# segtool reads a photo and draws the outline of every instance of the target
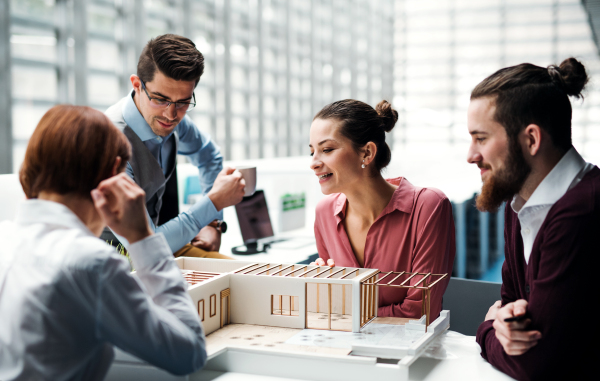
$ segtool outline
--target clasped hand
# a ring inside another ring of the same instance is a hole
[[[514,356],[523,354],[537,344],[539,339],[542,337],[540,331],[526,330],[526,328],[532,323],[530,318],[520,321],[506,322],[505,319],[518,316],[522,316],[526,314],[528,303],[526,300],[521,299],[514,302],[509,303],[502,307],[500,300],[491,306],[486,316],[485,320],[494,320],[493,325],[497,339],[503,347],[505,352],[509,355]]]
[[[153,233],[149,226],[146,214],[145,199],[145,192],[137,185],[125,173],[121,173],[103,181],[99,184],[97,188],[91,191],[91,195],[96,209],[105,222],[115,233],[124,237],[132,244],[147,237]]]

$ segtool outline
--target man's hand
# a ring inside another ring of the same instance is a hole
[[[529,318],[522,321],[508,322],[503,321],[508,318],[525,315],[528,305],[527,301],[521,299],[508,304],[498,310],[493,324],[497,338],[507,354],[512,356],[521,355],[537,344],[539,339],[541,339],[541,333],[538,331],[525,331],[526,327],[532,322]]]
[[[498,300],[489,308],[488,312],[485,317],[484,321],[493,320],[496,318],[497,311],[501,308],[501,302],[502,301]]]
[[[137,185],[125,173],[121,173],[101,182],[96,189],[91,191],[91,195],[96,209],[105,222],[115,233],[124,237],[132,244],[147,237],[153,234],[148,224],[146,215],[145,198],[145,192]]]
[[[316,258],[318,259],[314,262],[311,262],[310,265],[326,266],[324,265],[326,265],[324,260],[321,258]],[[331,267],[335,267],[335,263],[333,259],[332,260],[331,258],[327,260],[327,266]]]
[[[235,172],[235,168],[225,167],[219,174],[215,180],[212,188],[207,195],[213,203],[216,209],[219,211],[226,207],[239,203],[244,196],[245,181],[239,171]]]
[[[221,241],[221,232],[217,231],[217,229],[212,226],[206,226],[201,229],[197,236],[194,237],[191,242],[192,245],[206,251],[218,251],[220,247]]]

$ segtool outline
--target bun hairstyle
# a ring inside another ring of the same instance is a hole
[[[518,135],[528,124],[537,124],[549,134],[554,145],[565,152],[572,147],[571,130],[572,107],[568,97],[583,98],[582,92],[589,80],[584,65],[574,58],[567,58],[559,66],[551,65],[546,68],[526,63],[501,69],[485,79],[474,88],[471,94],[471,100],[486,97],[494,97],[496,108],[494,119],[504,127],[512,143],[516,144]]]
[[[376,169],[380,171],[388,165],[391,159],[391,151],[385,140],[385,133],[391,131],[394,127],[398,118],[398,113],[387,100],[383,100],[378,103],[375,109],[366,103],[356,100],[350,99],[346,99],[329,104],[316,114],[313,120],[320,119],[334,119],[341,122],[340,129],[341,135],[349,139],[352,143],[354,148],[357,152],[369,142],[375,143],[377,147],[377,152],[373,162]]]
[[[578,99],[584,97],[581,93],[586,85],[589,81],[585,68],[579,61],[574,58],[568,58],[561,63],[560,66],[550,65],[548,68],[548,72],[554,83],[563,89],[563,90],[568,96],[572,96]]]

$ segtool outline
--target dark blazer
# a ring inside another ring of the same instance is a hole
[[[503,282],[501,294],[503,305],[519,299],[528,300],[528,313],[531,320],[531,329],[539,330],[542,336],[537,345],[520,356],[508,356],[496,337],[491,320],[483,322],[478,329],[476,338],[482,350],[482,356],[498,369],[519,380],[577,379],[592,374],[599,375],[598,364],[600,360],[600,315],[593,312],[600,297],[600,168],[594,167],[580,182],[553,205],[542,225],[534,242],[528,265],[525,261],[519,221],[517,215],[508,204],[505,209],[505,261],[502,271]]]

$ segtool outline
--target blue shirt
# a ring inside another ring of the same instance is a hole
[[[203,196],[186,211],[162,225],[156,227],[149,217],[150,226],[154,231],[163,233],[173,252],[177,251],[190,242],[202,228],[214,220],[223,218],[223,211],[217,211],[210,198],[206,196],[212,187],[215,179],[223,167],[223,159],[218,146],[211,141],[210,137],[199,130],[191,119],[186,115],[175,128],[179,137],[178,154],[187,156],[194,165],[198,167]],[[141,114],[133,101],[133,91],[124,103],[122,111],[125,122],[139,137],[157,160],[163,170],[164,175],[168,172],[167,164],[173,148],[172,144],[165,144],[174,132],[164,138],[156,135]],[[126,169],[127,174],[135,180],[133,169],[128,162]]]

